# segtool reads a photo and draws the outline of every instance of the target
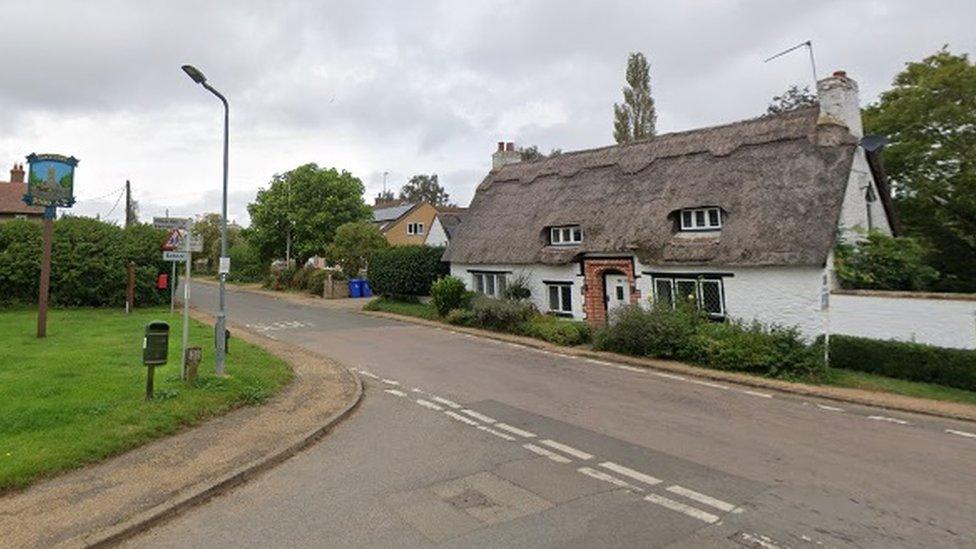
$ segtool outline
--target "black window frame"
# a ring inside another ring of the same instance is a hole
[[[546,288],[546,293],[547,311],[555,315],[562,316],[573,316],[573,283],[562,281],[544,281]],[[561,309],[552,309],[552,290],[558,288],[558,299]],[[568,298],[568,307],[564,307]]]
[[[645,272],[646,276],[650,274],[652,295],[655,304],[661,299],[658,283],[667,281],[670,291],[668,302],[673,309],[676,305],[677,300],[683,292],[679,293],[679,286],[683,284],[687,287],[689,283],[694,285],[694,297],[696,306],[707,313],[710,318],[717,320],[723,320],[727,317],[726,296],[724,278],[728,278],[732,275],[709,273],[694,274],[690,273],[651,273]],[[703,284],[716,284],[719,292],[719,311],[704,310]]]

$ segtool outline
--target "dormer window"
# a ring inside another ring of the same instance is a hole
[[[577,225],[575,226],[551,227],[549,234],[549,244],[556,246],[575,245],[581,243],[583,238],[581,227]]]
[[[722,226],[722,216],[720,208],[714,207],[698,208],[684,209],[680,211],[680,226],[682,231],[700,231],[719,230]]]

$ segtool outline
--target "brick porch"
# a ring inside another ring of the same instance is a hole
[[[630,301],[632,305],[639,302],[641,296],[636,284],[633,262],[630,258],[594,258],[583,260],[584,283],[583,290],[583,308],[586,320],[591,326],[598,327],[603,326],[607,320],[603,275],[608,271],[618,271],[627,277],[630,287]]]

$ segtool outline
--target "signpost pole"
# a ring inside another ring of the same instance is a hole
[[[171,268],[171,276],[169,281],[171,292],[171,304],[170,313],[173,314],[175,306],[176,278],[176,263],[172,261]]]
[[[192,257],[190,242],[191,238],[191,234],[188,230],[185,240],[186,260],[184,288],[183,289],[183,311],[182,334],[181,367],[181,380],[187,380],[187,365],[186,358],[188,342],[189,318],[188,311],[190,296]],[[175,269],[175,261],[173,264]]]
[[[53,223],[56,213],[56,206],[46,206],[43,218],[43,251],[39,285],[39,303],[37,322],[37,337],[42,338],[46,337],[46,330],[49,290],[50,283],[51,261],[53,237]]]

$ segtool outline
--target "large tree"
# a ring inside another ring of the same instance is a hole
[[[207,271],[211,273],[218,263],[220,254],[221,215],[218,213],[207,213],[197,218],[193,226],[193,230],[202,240],[203,252],[207,262]]]
[[[374,251],[385,248],[389,246],[387,239],[373,223],[365,222],[351,222],[342,225],[337,229],[334,240],[329,246],[327,256],[330,261],[338,263],[347,277],[356,277],[360,271],[366,267],[367,260]]]
[[[520,147],[516,150],[520,155],[522,162],[530,162],[560,155],[563,151],[560,149],[552,149],[548,155],[542,153],[535,144],[527,147]]]
[[[262,259],[266,261],[285,257],[286,237],[291,224],[292,253],[302,265],[309,257],[325,254],[327,247],[332,241],[338,227],[349,222],[370,220],[372,211],[363,201],[364,186],[360,180],[348,172],[322,168],[313,163],[273,176],[269,188],[259,190],[255,201],[247,206],[252,222],[246,234],[251,244],[256,247]]]
[[[639,52],[630,54],[627,65],[626,74],[626,81],[628,85],[622,89],[624,100],[623,104],[614,104],[614,137],[617,143],[624,143],[653,136],[655,135],[656,115],[654,103],[651,93],[649,77],[649,65],[644,55]]]
[[[437,174],[426,175],[420,174],[412,177],[401,189],[400,194],[400,198],[409,202],[426,202],[436,205],[447,205],[449,202],[449,195],[439,183]]]
[[[865,132],[887,136],[890,141],[882,156],[895,193],[895,202],[902,228],[907,235],[922,238],[932,250],[931,259],[933,266],[945,275],[939,284],[943,290],[976,292],[976,67],[965,54],[955,55],[945,48],[921,61],[909,63],[895,78],[891,89],[882,93],[879,101],[864,110]]]
[[[805,86],[801,87],[794,84],[789,87],[782,95],[774,96],[767,108],[766,115],[774,115],[805,107],[817,105],[818,103],[817,96],[809,90],[809,86]]]

